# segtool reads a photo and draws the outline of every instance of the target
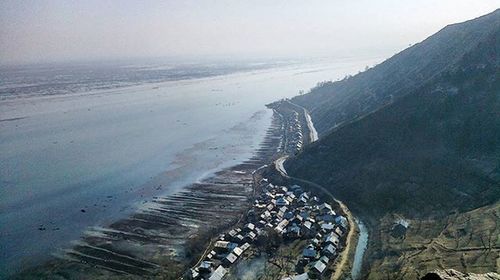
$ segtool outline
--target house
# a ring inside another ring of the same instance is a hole
[[[334,212],[332,211],[333,213],[329,213],[322,215],[318,217],[318,220],[326,223],[331,223],[335,222],[335,214],[333,214]]]
[[[303,230],[303,234],[309,237],[310,237],[314,236],[316,231],[315,230],[312,222],[308,220],[309,221],[305,221],[302,227]]]
[[[333,231],[334,227],[334,225],[330,223],[325,223],[321,225],[321,230],[326,233]]]
[[[298,224],[301,224],[303,221],[303,217],[297,214],[294,218],[290,220],[290,222]]]
[[[276,200],[275,205],[278,207],[287,206],[291,203],[283,197],[281,197]]]
[[[322,251],[322,253],[326,256],[328,256],[330,258],[336,255],[336,248],[331,244],[327,244],[329,245],[326,245]]]
[[[308,280],[309,278],[308,274],[306,273],[302,273],[302,274],[290,276],[284,278],[281,280]]]
[[[224,258],[222,262],[223,262],[224,266],[228,267],[236,262],[237,258],[238,258],[235,254],[231,253],[229,254]]]
[[[331,205],[327,203],[322,203],[324,204],[319,205],[319,211],[324,214],[328,213],[332,211],[333,211]]]
[[[319,248],[321,243],[321,241],[319,239],[315,238],[311,240],[311,244],[316,248]]]
[[[276,231],[280,233],[282,233],[286,227],[289,223],[289,221],[284,219],[283,220],[279,222],[277,226],[275,228]]]
[[[204,261],[199,265],[198,270],[201,273],[210,273],[212,269],[213,263],[208,261]]]
[[[210,252],[207,256],[206,258],[210,260],[211,259],[213,258],[218,254],[213,250],[211,251]]]
[[[327,265],[330,261],[330,260],[327,256],[323,256],[320,258],[320,262],[321,261],[325,264]]]
[[[311,272],[313,275],[318,277],[322,275],[324,272],[326,268],[326,264],[319,260],[315,262],[311,265]]]
[[[214,245],[214,250],[217,252],[225,252],[229,251],[229,243],[231,243],[227,241],[223,241],[219,240],[220,241],[216,241]]]
[[[309,216],[309,212],[307,211],[302,211],[298,214],[304,219],[307,219]]]
[[[317,256],[317,251],[313,248],[308,247],[303,250],[303,254],[302,254],[304,258],[311,259],[315,259]]]
[[[217,268],[208,279],[211,280],[222,280],[225,275],[227,274],[227,270],[223,267],[222,266],[218,266]]]
[[[345,229],[347,229],[347,225],[348,225],[347,219],[343,216],[341,215],[339,216],[335,219],[335,221],[336,223],[341,226]]]
[[[261,218],[265,220],[269,220],[271,217],[272,216],[270,212],[268,211],[270,210],[266,210],[265,212],[260,215]]]
[[[293,239],[295,238],[299,238],[301,235],[301,229],[297,224],[293,223],[292,225],[287,228],[286,232],[286,236]]]
[[[249,247],[250,249],[250,244],[248,243],[246,243],[241,246],[240,247],[243,252],[246,251]]]
[[[266,227],[264,226],[268,223],[266,221],[262,220],[260,220],[257,225],[257,226],[261,228]]]
[[[196,280],[201,279],[200,273],[195,269],[190,269],[190,279]]]
[[[296,198],[296,196],[292,193],[288,192],[286,197],[284,198],[290,203],[292,203]]]
[[[242,244],[244,240],[244,236],[240,234],[238,234],[232,241],[238,244]]]
[[[285,206],[283,206],[279,208],[278,217],[283,218],[288,208]]]
[[[345,234],[344,229],[343,231],[340,227],[336,227],[334,231],[339,237],[343,236]]]
[[[249,232],[255,230],[255,225],[252,223],[248,223],[248,225],[247,223],[243,229],[243,232]]]
[[[239,247],[237,247],[233,249],[232,253],[238,257],[240,257],[243,252],[243,250]]]
[[[247,233],[245,236],[243,241],[248,243],[252,243],[257,238],[257,234],[255,232],[251,231],[252,232]]]
[[[339,243],[339,238],[336,234],[332,232],[333,233],[328,234],[325,238],[325,244],[331,244],[336,247],[338,247]]]
[[[297,185],[292,185],[294,186],[291,186],[290,190],[294,193],[298,195],[299,194],[303,193],[303,190],[301,186]]]
[[[295,217],[294,213],[290,211],[287,211],[283,216],[284,219],[291,220]]]
[[[308,200],[302,197],[300,199],[299,197],[298,204],[302,206],[303,206],[307,204],[308,202]]]

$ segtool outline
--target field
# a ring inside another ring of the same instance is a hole
[[[491,272],[500,272],[500,233],[499,229],[500,215],[500,202],[463,213],[452,213],[441,218],[415,219],[408,220],[409,226],[404,236],[398,238],[391,235],[394,221],[400,218],[396,215],[387,215],[381,219],[380,224],[373,231],[372,243],[369,249],[369,256],[371,265],[368,279],[418,279],[430,271],[437,269],[455,269],[462,272],[482,273]]]

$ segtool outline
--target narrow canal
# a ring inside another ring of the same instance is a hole
[[[355,253],[354,259],[353,266],[351,271],[352,279],[357,280],[355,279],[360,279],[363,259],[364,254],[367,248],[368,240],[369,235],[366,227],[362,221],[356,218],[355,221],[357,224],[360,232],[359,237],[356,248]]]

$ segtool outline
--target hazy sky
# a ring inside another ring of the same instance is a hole
[[[292,0],[276,1],[271,0],[257,1],[199,1],[181,0],[169,1],[83,0],[79,1],[61,0],[0,0],[0,63],[81,60],[134,57],[169,56],[231,56],[235,57],[256,56],[276,56],[355,55],[361,53],[382,53],[393,52],[424,39],[447,24],[463,21],[491,12],[500,6],[500,0],[403,0],[360,0],[296,1]]]

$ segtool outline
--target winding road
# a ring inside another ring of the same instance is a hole
[[[322,186],[318,184],[311,181],[289,176],[284,166],[284,162],[288,159],[288,154],[279,158],[275,162],[275,168],[283,177],[291,179],[305,184],[317,189],[322,192],[332,200],[338,203],[342,210],[345,214],[349,223],[350,230],[346,239],[346,245],[344,251],[340,256],[340,260],[337,265],[334,273],[332,274],[331,279],[334,280],[340,279],[343,273],[345,267],[348,261],[351,250],[355,250],[355,246],[350,246],[354,242],[355,234],[354,235],[356,226],[354,222],[354,217],[351,213],[346,205],[342,202],[335,198],[329,190]],[[291,103],[294,105],[302,108],[306,117],[307,123],[310,133],[310,143],[314,142],[318,140],[318,135],[310,116],[307,110],[301,106]]]

